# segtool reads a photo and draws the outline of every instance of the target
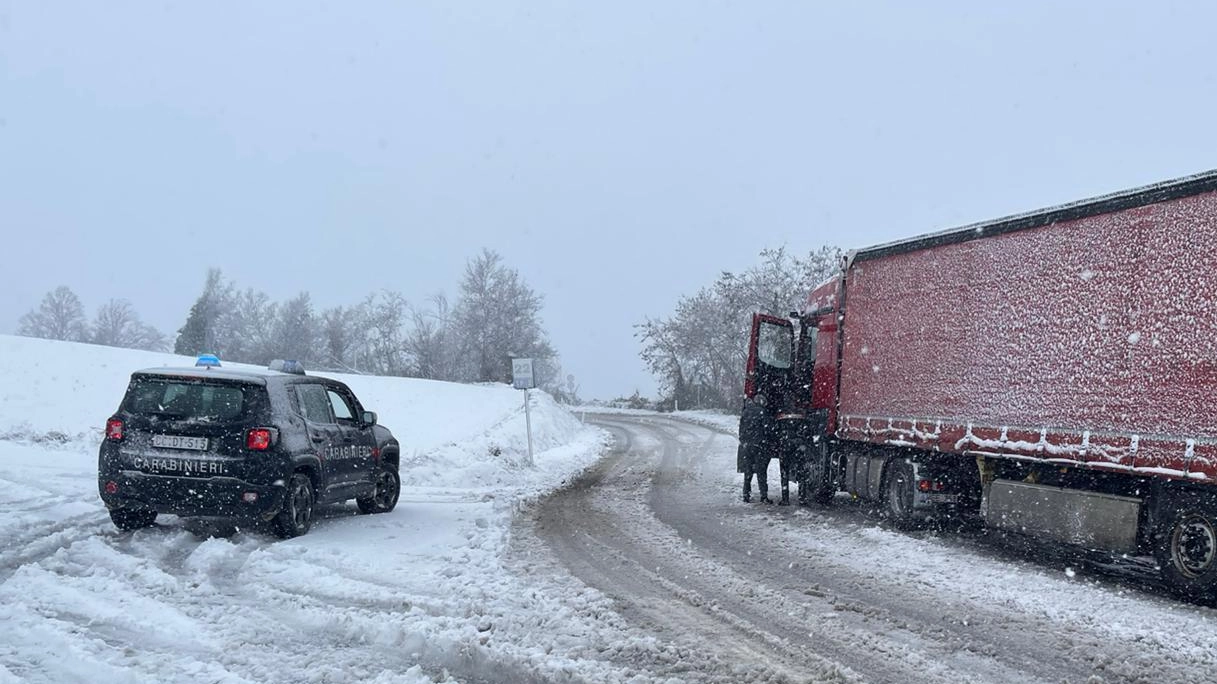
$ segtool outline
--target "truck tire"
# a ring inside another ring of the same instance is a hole
[[[882,492],[883,500],[883,516],[897,528],[904,529],[912,527],[915,519],[913,505],[913,500],[915,483],[912,465],[903,459],[896,459],[889,462],[884,476]]]
[[[288,484],[282,509],[273,520],[273,531],[279,538],[293,538],[307,533],[311,527],[315,498],[312,482],[306,473],[298,472],[293,474]]]
[[[811,448],[811,456],[805,462],[804,467],[800,469],[799,490],[799,504],[806,505],[813,503],[824,505],[830,504],[834,495],[831,478],[831,455],[827,438],[822,437]]]
[[[1196,599],[1217,596],[1217,517],[1210,506],[1202,506],[1198,499],[1190,499],[1171,509],[1160,528],[1155,553],[1162,577],[1172,590],[1186,597]]]

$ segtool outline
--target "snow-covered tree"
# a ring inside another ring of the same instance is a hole
[[[90,329],[90,341],[96,344],[118,347],[156,351],[164,351],[167,347],[167,337],[153,327],[142,322],[129,301],[120,299],[112,299],[99,307]]]
[[[234,361],[266,365],[277,353],[276,328],[279,318],[279,307],[266,293],[249,288],[238,293],[230,287],[222,301],[223,308],[216,322],[214,335],[217,349],[222,350],[225,358]]]
[[[83,305],[75,293],[68,286],[60,286],[45,295],[39,306],[23,315],[19,321],[18,334],[25,336],[68,341],[85,341],[88,335]]]
[[[180,330],[174,346],[174,353],[191,356],[203,353],[216,353],[224,357],[227,350],[221,348],[218,323],[224,311],[229,307],[231,296],[231,285],[225,284],[220,269],[214,268],[208,270],[203,292],[191,308],[185,323]]]
[[[411,327],[405,338],[406,349],[412,361],[412,375],[423,378],[442,380],[454,380],[457,375],[457,352],[452,332],[452,314],[446,297],[441,293],[430,298],[431,308],[426,310],[413,309],[411,313]]]
[[[801,309],[809,290],[840,269],[840,250],[826,245],[801,258],[792,255],[784,248],[762,250],[758,265],[738,273],[723,272],[713,285],[679,300],[672,317],[647,320],[636,326],[636,335],[642,344],[641,357],[659,381],[663,392],[682,407],[736,408],[741,398],[752,312],[760,312],[783,317]]]
[[[365,339],[358,362],[361,369],[379,375],[406,375],[409,370],[405,341],[405,326],[409,316],[408,303],[404,296],[397,292],[386,290],[370,296],[362,304],[362,326],[365,332]]]
[[[555,356],[541,322],[542,298],[527,285],[517,271],[506,266],[498,253],[487,249],[467,262],[465,272],[460,284],[460,298],[453,312],[453,328],[461,366],[460,378],[467,381],[482,382],[490,381],[509,382],[511,377],[511,357],[528,357],[539,360]]]
[[[362,325],[364,313],[361,305],[353,306],[337,306],[324,310],[320,317],[320,331],[324,353],[322,365],[330,369],[360,372],[357,363],[365,341]]]
[[[325,357],[321,340],[320,328],[313,312],[310,294],[303,292],[282,305],[279,309],[274,335],[274,350],[272,355],[276,358],[293,359],[311,364]]]

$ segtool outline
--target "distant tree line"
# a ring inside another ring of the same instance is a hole
[[[365,374],[403,376],[462,382],[511,382],[511,357],[533,357],[539,385],[562,401],[577,402],[578,385],[572,376],[562,377],[560,362],[541,321],[542,298],[496,252],[485,250],[467,262],[453,305],[442,293],[431,296],[420,305],[411,304],[401,293],[387,290],[369,295],[358,303],[317,310],[308,291],[283,302],[274,301],[265,293],[252,288],[240,289],[216,268],[207,271],[203,290],[190,309],[171,349],[176,353],[189,356],[213,352],[223,360],[263,365],[276,358],[300,360],[307,368]],[[19,335],[162,351],[171,348],[165,335],[142,323],[129,303],[115,299],[100,308],[92,324],[86,321],[80,300],[65,286],[48,293],[38,308],[21,317]]]
[[[723,272],[713,284],[680,298],[673,313],[665,318],[649,319],[636,326],[636,336],[642,344],[640,355],[658,381],[662,395],[660,404],[668,408],[677,405],[682,409],[715,408],[735,411],[741,406],[751,317],[755,311],[783,317],[802,309],[809,290],[839,270],[842,253],[838,247],[824,246],[800,258],[783,248],[760,251],[760,263],[742,272]]]
[[[485,250],[467,262],[454,305],[442,294],[432,295],[420,305],[412,305],[401,293],[387,290],[372,294],[356,304],[316,310],[307,291],[284,302],[274,302],[264,293],[250,289],[240,290],[216,268],[208,271],[203,291],[190,310],[173,348],[179,354],[216,353],[221,359],[262,365],[277,358],[302,360],[306,367],[353,373],[414,377],[459,382],[511,382],[511,357],[534,357],[541,386],[563,400],[574,401],[577,387],[570,378],[563,381],[558,356],[550,344],[541,319],[542,299],[496,252]]]
[[[168,338],[155,328],[142,322],[129,301],[114,298],[99,307],[91,322],[86,317],[84,308],[78,296],[67,286],[60,286],[46,294],[38,306],[19,319],[17,334],[25,336],[155,351],[165,351],[168,347]]]

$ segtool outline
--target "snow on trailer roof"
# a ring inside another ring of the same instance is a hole
[[[847,258],[848,263],[957,243],[999,234],[1035,228],[1148,205],[1194,195],[1217,191],[1217,169],[1192,175],[1082,200],[988,221],[980,222],[852,251]]]

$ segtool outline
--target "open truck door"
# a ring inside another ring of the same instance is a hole
[[[745,383],[746,403],[741,417],[739,466],[742,472],[754,449],[762,449],[762,459],[767,463],[765,451],[780,458],[783,478],[783,503],[787,500],[786,479],[791,474],[798,483],[800,503],[827,503],[832,499],[834,486],[831,474],[831,456],[824,433],[824,411],[813,411],[813,373],[815,365],[820,317],[803,317],[800,328],[800,347],[796,356],[794,322],[788,319],[761,314],[753,314]]]
[[[744,388],[745,398],[739,431],[740,449],[737,464],[741,472],[746,472],[747,465],[762,454],[777,454],[780,441],[775,417],[784,409],[794,363],[794,326],[790,320],[758,313],[753,315]]]
[[[753,315],[746,372],[744,393],[747,400],[756,400],[758,395],[763,396],[763,402],[773,413],[782,410],[794,361],[794,326],[790,320],[758,313]]]
[[[754,473],[758,475],[762,500],[768,502],[765,474],[772,457],[781,458],[782,490],[782,504],[789,503],[787,460],[782,458],[784,440],[777,416],[784,410],[794,364],[794,326],[790,320],[761,314],[753,314],[745,381],[745,402],[741,412],[737,469],[745,474],[745,500],[749,499],[750,480]]]

